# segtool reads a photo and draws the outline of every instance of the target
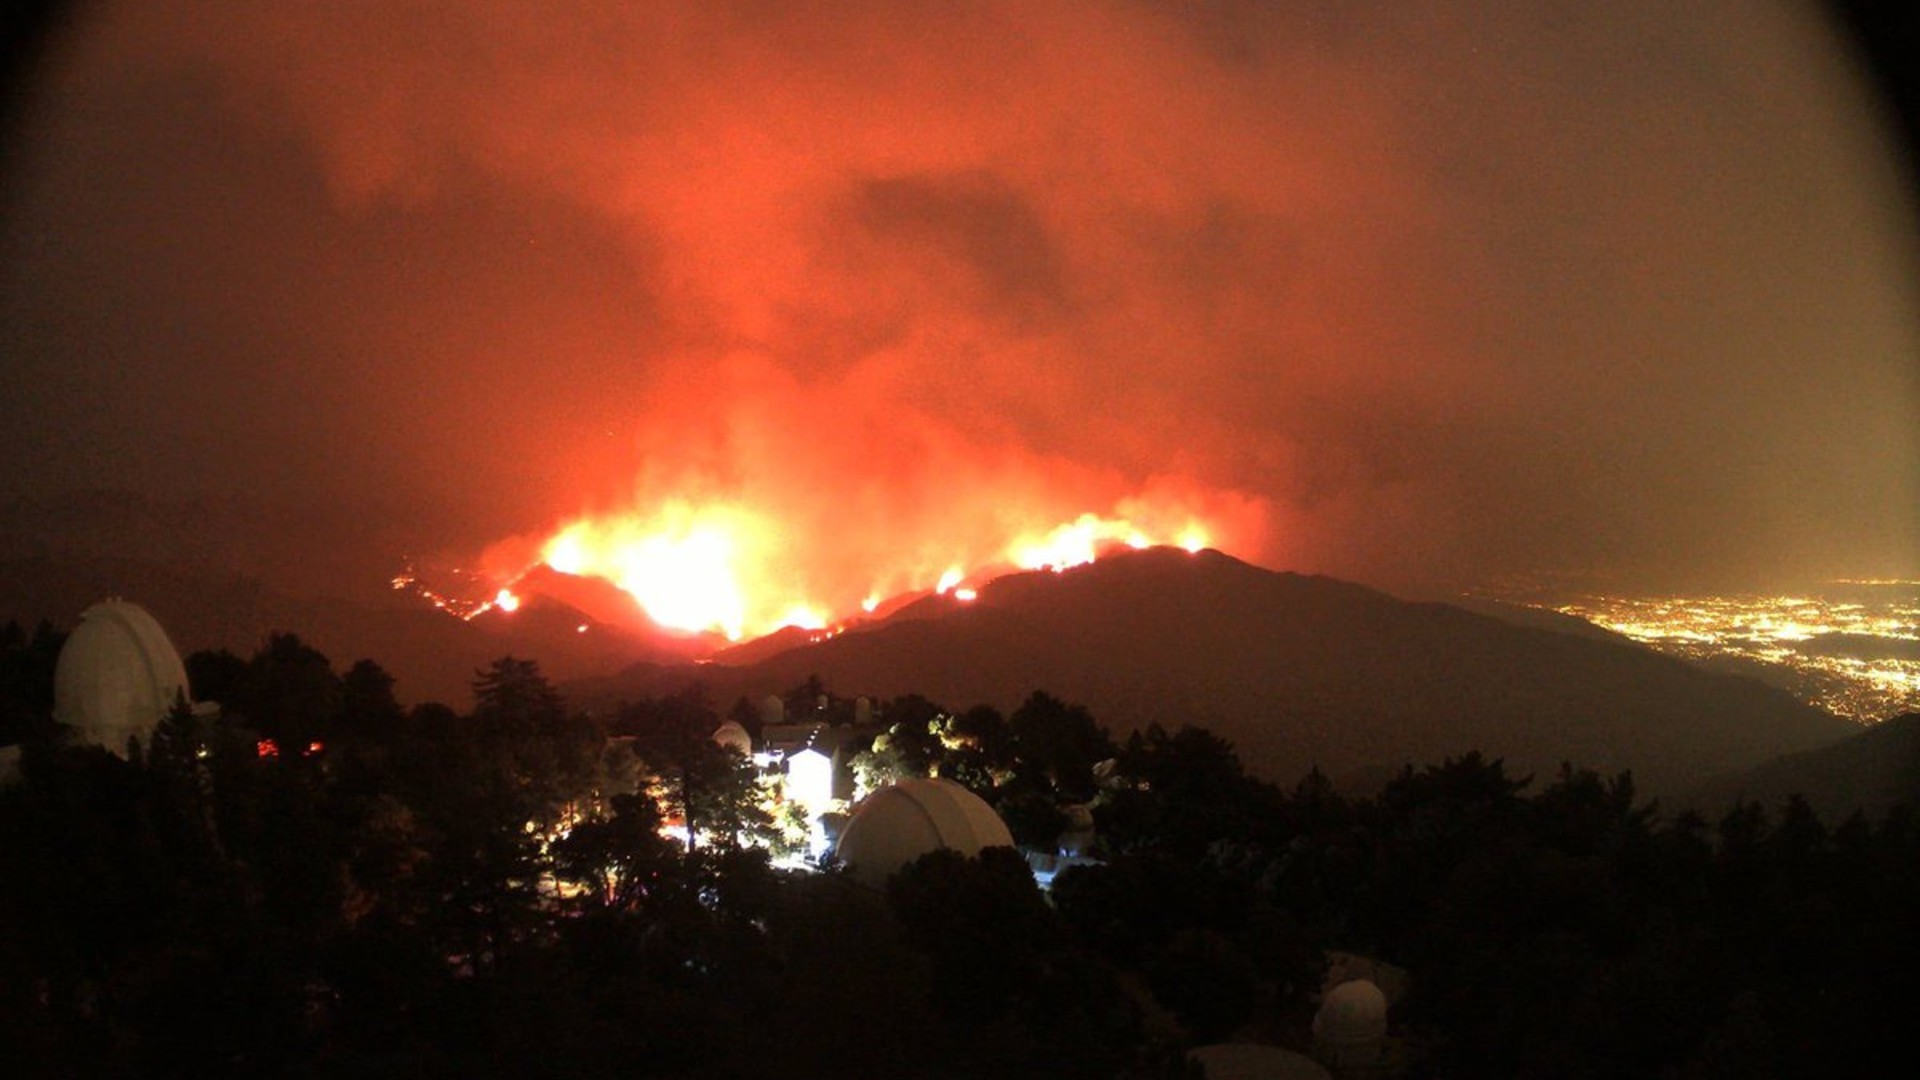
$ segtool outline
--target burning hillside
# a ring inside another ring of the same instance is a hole
[[[506,487],[500,494],[539,526],[494,542],[477,555],[459,559],[471,579],[435,589],[468,597],[463,610],[549,588],[559,576],[608,582],[632,598],[652,624],[675,632],[747,640],[788,626],[824,630],[874,612],[896,597],[936,591],[963,594],[1003,572],[1084,564],[1106,550],[1160,545],[1221,548],[1266,562],[1292,563],[1295,552],[1270,540],[1293,531],[1283,508],[1249,490],[1213,456],[1164,434],[1174,402],[1155,417],[1134,409],[1099,421],[1115,444],[1033,429],[1085,411],[1090,404],[1068,390],[1029,398],[1021,409],[986,408],[973,398],[989,387],[959,379],[967,369],[984,378],[985,360],[952,356],[934,342],[912,361],[860,364],[802,379],[763,352],[745,348],[697,371],[662,372],[650,387],[622,402],[628,417],[603,431],[609,449],[560,468],[545,499],[522,500]],[[938,377],[908,377],[943,358]]]
[[[411,568],[393,583],[466,620],[493,610],[509,614],[531,595],[558,599],[610,622],[636,614],[666,630],[742,641],[788,627],[825,631],[880,610],[898,598],[936,592],[969,601],[984,582],[1012,570],[1067,569],[1116,550],[1178,545],[1192,552],[1245,534],[1255,521],[1247,506],[1230,500],[1136,496],[1119,501],[1111,513],[1048,519],[1035,507],[1026,526],[1004,505],[993,517],[995,531],[955,523],[907,540],[891,555],[857,523],[823,534],[794,527],[789,520],[738,501],[669,499],[651,508],[577,517],[544,534],[504,541],[480,559],[486,570],[443,573],[452,584],[436,588]],[[607,583],[639,609],[608,614]]]

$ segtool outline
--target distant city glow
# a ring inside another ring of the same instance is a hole
[[[1887,581],[1838,581],[1814,594],[1639,598],[1590,594],[1542,605],[1583,619],[1657,649],[1716,667],[1760,676],[1837,715],[1868,723],[1920,707],[1920,583],[1891,579]]]

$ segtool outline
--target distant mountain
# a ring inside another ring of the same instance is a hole
[[[1896,803],[1907,802],[1920,808],[1920,713],[1908,713],[1860,730],[1848,738],[1827,747],[1785,755],[1746,770],[1706,782],[1684,800],[1712,818],[1739,801],[1758,801],[1774,809],[1792,795],[1802,795],[1826,824],[1836,824],[1857,811],[1875,819],[1882,816]]]
[[[737,667],[750,665],[772,658],[788,651],[814,643],[821,632],[793,626],[786,626],[765,635],[718,651],[705,658],[713,663]]]
[[[1584,619],[1548,608],[1481,597],[1466,596],[1448,601],[1451,605],[1476,614],[1486,615],[1521,626],[1567,633],[1592,639],[1620,643],[1631,643],[1632,639]]]
[[[743,664],[714,663],[666,669],[644,664],[613,678],[582,681],[567,688],[575,701],[593,706],[678,689],[697,678],[719,705],[789,689],[816,673],[836,692],[885,698],[915,691],[959,709],[981,702],[1009,711],[1037,688],[1083,704],[1118,734],[1151,722],[1204,725],[1234,742],[1250,770],[1289,783],[1315,764],[1340,779],[1406,763],[1430,763],[1474,748],[1505,759],[1515,773],[1550,776],[1563,760],[1605,771],[1632,769],[1645,790],[1670,792],[1784,754],[1828,745],[1858,729],[1752,680],[1712,674],[1632,644],[1519,625],[1441,604],[1409,603],[1348,582],[1258,569],[1220,553],[1156,549],[1118,555],[1064,572],[1015,574],[988,584],[971,604],[946,596],[927,597],[881,622]]]

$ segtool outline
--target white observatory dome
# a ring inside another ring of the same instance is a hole
[[[1370,1064],[1380,1058],[1387,1029],[1388,1002],[1384,993],[1371,980],[1355,979],[1341,983],[1327,992],[1312,1024],[1315,1054],[1324,1062],[1333,1067]]]
[[[767,696],[760,704],[760,717],[763,726],[776,726],[785,722],[785,702],[778,694]]]
[[[89,607],[59,653],[55,674],[55,720],[76,730],[81,740],[125,757],[130,736],[147,743],[153,731],[189,686],[181,659],[159,623],[140,606],[115,599]]]
[[[749,758],[753,757],[753,746],[751,737],[744,727],[737,722],[729,720],[721,724],[710,736],[711,741],[723,747],[737,751],[741,756]]]
[[[911,778],[874,792],[863,801],[845,827],[836,850],[839,861],[848,865],[857,881],[878,886],[899,869],[923,855],[946,847],[972,857],[987,847],[1014,846],[1010,832],[992,808],[966,788],[950,780]]]

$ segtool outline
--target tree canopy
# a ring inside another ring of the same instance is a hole
[[[881,706],[871,761],[956,778],[992,801],[1038,858],[1070,815],[1092,814],[1094,855],[1062,871],[1045,896],[1018,852],[934,853],[903,869],[878,894],[841,875],[774,870],[754,767],[710,739],[718,718],[699,692],[633,703],[602,722],[576,713],[533,661],[504,657],[475,673],[473,710],[398,707],[386,672],[365,660],[340,673],[295,635],[274,635],[253,658],[195,654],[188,669],[226,695],[221,717],[176,708],[133,761],[50,735],[42,653],[53,637],[0,632],[13,702],[41,719],[21,746],[20,778],[0,798],[0,1038],[13,1074],[738,1076],[784,1061],[790,1076],[1187,1076],[1183,1047],[1228,1038],[1304,1048],[1332,949],[1376,957],[1410,973],[1391,1006],[1397,1062],[1407,1075],[1578,1076],[1862,1075],[1901,1050],[1898,1004],[1920,956],[1920,827],[1910,806],[1877,821],[1822,822],[1804,800],[1736,806],[1713,821],[1641,803],[1632,779],[1567,766],[1543,781],[1474,752],[1405,770],[1375,793],[1346,793],[1317,771],[1287,789],[1244,774],[1233,747],[1200,727],[1150,727],[1116,743],[1083,708],[1037,693],[1010,717],[904,697]]]

